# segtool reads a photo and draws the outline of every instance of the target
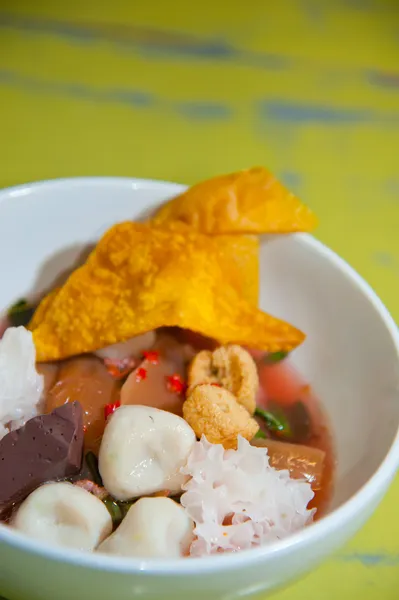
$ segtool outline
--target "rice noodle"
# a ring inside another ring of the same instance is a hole
[[[278,471],[269,465],[268,449],[251,446],[244,438],[240,437],[237,450],[224,450],[223,446],[210,444],[204,436],[196,443],[182,472],[191,478],[183,487],[185,491],[181,498],[181,503],[196,525],[194,531],[196,538],[189,551],[192,556],[202,556],[221,552],[247,549],[279,540],[309,524],[312,520],[315,510],[308,510],[307,505],[314,495],[309,482],[291,479],[288,470]]]

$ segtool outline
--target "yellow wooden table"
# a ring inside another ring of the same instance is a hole
[[[266,164],[319,213],[321,224],[318,236],[341,254],[369,280],[395,316],[399,319],[399,2],[395,0],[231,0],[224,2],[203,0],[194,4],[181,0],[136,2],[127,0],[70,0],[66,2],[36,0],[0,0],[0,187],[37,179],[78,175],[121,175],[158,178],[190,183],[212,175],[258,164]],[[347,547],[304,580],[276,595],[276,600],[391,599],[399,599],[399,483],[398,479],[374,517]]]

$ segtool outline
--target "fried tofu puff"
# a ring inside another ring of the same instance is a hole
[[[188,373],[188,383],[189,389],[193,389],[197,384],[210,383],[219,384],[234,395],[238,403],[242,405],[252,416],[256,407],[256,396],[258,391],[259,383],[258,375],[256,365],[250,354],[243,347],[236,345],[228,345],[226,346],[221,346],[212,352],[206,350],[199,352],[191,362]]]
[[[210,443],[221,444],[227,449],[237,449],[237,437],[240,435],[250,441],[259,429],[258,423],[251,416],[244,406],[238,403],[234,395],[226,389],[210,384],[198,385],[192,389],[183,405],[183,415],[185,419],[193,429],[199,439],[204,434]]]

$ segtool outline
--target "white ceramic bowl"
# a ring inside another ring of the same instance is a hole
[[[261,303],[263,308],[294,323],[308,334],[307,342],[293,354],[293,360],[313,385],[329,414],[336,438],[338,463],[335,494],[330,514],[301,532],[272,546],[234,554],[194,560],[168,561],[135,560],[79,553],[43,545],[0,525],[0,593],[12,600],[110,600],[159,600],[237,599],[278,586],[308,570],[341,545],[365,522],[380,501],[396,471],[399,461],[399,339],[397,327],[370,287],[339,257],[307,234],[264,239],[261,251]],[[136,218],[183,189],[180,185],[142,180],[103,178],[86,178],[45,182],[0,191],[0,312],[20,297],[45,290],[61,274],[69,269],[89,243],[95,242],[114,222]]]

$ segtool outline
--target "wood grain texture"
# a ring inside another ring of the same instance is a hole
[[[189,6],[182,0],[139,2],[116,0],[112,2],[3,0],[0,4],[0,187],[32,180],[73,175],[122,175],[157,178],[189,183],[217,174],[257,164],[266,164],[318,213],[321,223],[318,236],[347,259],[370,282],[398,320],[399,316],[399,105],[399,3],[395,0],[282,0],[278,2],[230,0],[229,4],[204,1]],[[398,479],[373,518],[346,548],[305,579],[275,596],[276,600],[325,599],[393,600],[399,597],[399,521],[396,508],[399,500]]]

